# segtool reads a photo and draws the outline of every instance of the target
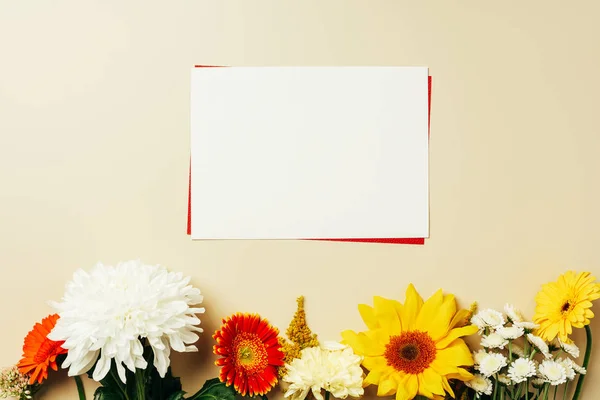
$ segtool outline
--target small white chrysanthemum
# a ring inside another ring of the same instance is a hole
[[[489,353],[484,357],[483,357],[479,365],[479,370],[483,376],[488,377],[498,372],[507,365],[507,361],[506,357],[501,354],[497,353]]]
[[[551,385],[556,386],[565,383],[567,378],[565,369],[559,362],[552,360],[544,360],[539,367],[539,372],[540,376],[545,382],[549,382]]]
[[[585,368],[579,365],[572,360],[568,358],[567,359],[567,360],[575,372],[582,375],[585,375],[586,373],[587,372]]]
[[[349,396],[357,398],[363,396],[363,371],[361,367],[362,357],[355,355],[350,347],[336,342],[325,342],[319,347],[311,347],[301,350],[301,357],[295,359],[290,363],[286,365],[287,372],[282,381],[290,384],[283,397],[295,400],[303,400],[311,390],[316,400],[323,400],[322,390],[327,391],[337,398],[344,399]]]
[[[578,358],[580,354],[580,350],[578,346],[574,343],[566,343],[558,339],[559,347],[560,345],[561,349],[574,358]]]
[[[475,374],[471,380],[465,382],[466,385],[474,390],[480,394],[491,395],[492,393],[493,387],[492,383],[490,379],[479,374]]]
[[[496,331],[496,333],[503,337],[503,338],[508,340],[512,340],[516,339],[520,337],[524,334],[524,329],[521,327],[515,326],[512,326],[508,327],[499,327]]]
[[[555,360],[555,361],[562,365],[564,367],[566,374],[566,378],[570,381],[574,379],[576,375],[576,373],[570,361],[572,361],[569,359],[560,357]]]
[[[511,347],[511,353],[520,357],[525,357],[524,350],[523,348],[516,344],[512,343],[510,349]]]
[[[499,382],[505,385],[512,385],[512,382],[510,378],[505,374],[498,374],[497,378]]]
[[[504,316],[499,312],[495,310],[491,309],[484,309],[475,314],[476,318],[481,320],[484,327],[490,327],[495,329],[496,328],[504,325],[505,321]]]
[[[539,328],[539,325],[529,321],[523,321],[519,322],[512,323],[514,324],[512,325],[517,326],[522,328],[527,332],[529,333],[534,330]]]
[[[473,355],[474,363],[476,367],[480,364],[482,359],[488,354],[485,350],[481,349],[476,352],[473,352]]]
[[[499,334],[495,332],[493,332],[488,335],[482,336],[481,341],[481,346],[488,348],[495,348],[502,349],[508,344],[508,340],[507,340]]]
[[[106,266],[99,263],[89,272],[80,269],[74,273],[72,281],[68,283],[62,301],[52,304],[59,314],[60,318],[48,338],[55,341],[65,341],[62,347],[69,351],[62,367],[69,368],[69,376],[79,375],[86,372],[96,363],[92,378],[98,382],[106,376],[114,358],[120,379],[126,381],[125,367],[131,371],[147,368],[147,363],[143,356],[143,339],[153,349],[154,364],[160,376],[164,378],[170,363],[170,349],[180,352],[197,351],[197,347],[188,345],[197,341],[200,321],[195,314],[205,312],[204,308],[191,307],[204,301],[199,289],[189,286],[190,278],[179,273],[169,272],[165,267],[146,265],[138,261],[127,261],[114,266]]]
[[[533,335],[534,334],[526,334],[527,338],[529,342],[543,354],[545,358],[551,358],[551,356],[548,345],[541,337]]]
[[[523,382],[528,378],[534,376],[536,373],[536,367],[534,363],[530,360],[526,358],[519,358],[511,363],[508,370],[508,375],[514,383],[519,383]]]
[[[523,315],[520,310],[516,309],[513,305],[507,303],[507,304],[504,305],[504,310],[506,314],[510,321],[514,323],[516,322],[520,322],[524,321],[524,319]]]
[[[477,314],[476,314],[471,317],[470,322],[478,327],[479,331],[478,333],[480,334],[483,332],[487,325],[486,324],[481,317]]]

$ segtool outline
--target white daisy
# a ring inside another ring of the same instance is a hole
[[[484,357],[483,357],[479,365],[479,370],[483,376],[488,377],[498,372],[507,365],[507,359],[502,354],[496,353],[489,353]]]
[[[566,360],[570,365],[573,370],[577,373],[583,375],[585,375],[587,371],[586,370],[584,367],[580,366],[572,360],[568,358]]]
[[[56,341],[65,341],[62,347],[68,350],[68,354],[61,367],[69,368],[69,376],[84,374],[94,366],[93,379],[99,382],[106,376],[114,358],[120,379],[126,383],[125,367],[131,371],[147,368],[147,363],[143,356],[143,340],[152,348],[155,366],[160,376],[164,378],[170,363],[170,349],[180,352],[197,351],[197,347],[189,345],[199,340],[196,332],[202,332],[199,319],[195,314],[205,312],[204,308],[191,307],[204,301],[200,290],[189,285],[190,278],[178,273],[169,272],[165,267],[145,265],[139,261],[128,261],[114,266],[106,266],[99,263],[89,272],[79,270],[74,273],[72,281],[67,284],[62,302],[51,303],[61,317],[47,338]]]
[[[478,327],[479,331],[479,334],[481,334],[487,326],[487,325],[483,319],[477,314],[476,314],[471,317],[470,322]]]
[[[528,378],[534,376],[536,373],[536,367],[534,363],[530,360],[526,358],[519,358],[511,363],[508,369],[508,375],[514,383],[519,383],[523,382]]]
[[[483,394],[490,395],[492,394],[493,387],[492,383],[490,379],[479,374],[475,374],[471,380],[465,382],[466,385],[474,390],[479,394]]]
[[[560,357],[555,360],[555,361],[562,365],[564,367],[566,374],[566,378],[570,381],[574,379],[576,375],[576,373],[570,361],[572,361],[569,359]]]
[[[504,305],[504,310],[506,314],[510,321],[514,323],[516,322],[520,322],[524,321],[524,319],[523,315],[520,310],[516,309],[513,305],[507,303],[507,304]]]
[[[529,342],[534,346],[543,354],[545,358],[551,358],[551,354],[550,354],[548,345],[547,344],[541,337],[530,334],[532,333],[526,335]]]
[[[496,331],[496,333],[503,337],[503,338],[508,340],[512,340],[516,339],[520,337],[524,334],[524,330],[522,327],[514,326],[506,327],[502,326],[504,327],[499,327]]]
[[[495,310],[491,309],[484,309],[475,314],[483,323],[485,327],[490,327],[495,329],[496,328],[504,325],[505,321],[503,315],[499,312]]]
[[[559,363],[553,360],[544,360],[539,367],[540,376],[545,382],[549,382],[551,385],[556,386],[565,383],[567,378],[565,368]]]
[[[561,349],[574,358],[578,358],[580,354],[580,351],[578,346],[574,343],[565,343],[559,339],[558,338],[559,347],[560,345]]]
[[[476,352],[473,352],[473,357],[475,366],[479,365],[482,359],[488,354],[485,350],[481,349]]]
[[[539,328],[539,325],[532,322],[526,321],[523,321],[519,322],[514,322],[513,325],[516,326],[523,328],[526,331],[530,332],[534,330]]]
[[[336,398],[344,399],[349,396],[357,398],[363,396],[363,371],[361,367],[362,357],[355,355],[350,347],[336,342],[326,342],[320,347],[310,347],[302,350],[300,358],[296,358],[286,365],[287,372],[282,381],[290,384],[283,397],[295,400],[304,400],[310,391],[317,400],[323,400],[322,390],[328,391]]]
[[[497,348],[502,349],[508,344],[508,340],[507,340],[499,334],[495,332],[493,332],[488,335],[482,336],[481,341],[481,346],[488,348]]]

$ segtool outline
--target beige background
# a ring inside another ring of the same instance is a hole
[[[422,2],[380,1],[88,1],[0,0],[0,251],[2,320],[0,366],[18,362],[23,338],[34,323],[52,311],[45,301],[58,299],[75,269],[136,258],[190,274],[206,296],[205,334],[200,343],[201,353],[172,356],[174,373],[183,377],[184,389],[194,391],[218,371],[212,364],[210,335],[222,317],[237,310],[260,312],[284,330],[293,314],[296,296],[304,293],[310,326],[324,339],[338,339],[340,330],[363,328],[356,306],[377,294],[402,300],[407,283],[413,282],[424,297],[441,287],[457,295],[464,306],[477,299],[483,306],[498,307],[511,301],[532,315],[537,288],[569,268],[600,273],[600,190],[598,186],[600,133],[597,115],[600,86],[600,3],[594,0],[566,4],[558,1],[454,1]],[[434,79],[431,124],[431,238],[422,246],[286,241],[229,241],[192,242],[185,232],[189,137],[189,68],[194,64],[241,65],[427,65]],[[63,373],[55,375],[43,399],[76,399],[75,385]],[[591,400],[600,389],[600,349],[596,347],[584,397]],[[94,382],[85,381],[90,399]],[[591,325],[600,333],[599,317]]]

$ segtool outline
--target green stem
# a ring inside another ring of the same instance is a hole
[[[77,376],[74,376],[74,380],[75,380],[78,392],[79,398],[81,400],[86,400],[86,397],[85,392],[81,378],[79,375],[75,375]]]
[[[592,346],[592,333],[589,324],[585,325],[586,337],[586,347],[584,359],[583,364],[583,368],[587,369],[589,362],[591,354]],[[572,400],[578,400],[582,389],[585,376],[586,375],[580,374],[577,383],[576,388]]]
[[[526,400],[529,400],[529,379],[528,377],[525,381],[525,396]]]
[[[497,399],[498,391],[498,376],[496,373],[494,381],[493,397],[493,400],[495,400]]]
[[[563,400],[565,400],[566,399],[567,391],[569,383],[568,379],[567,381],[564,385]]]
[[[512,342],[510,340],[508,344],[509,358],[509,363],[512,362],[512,350],[511,346]]]
[[[325,393],[325,399],[323,400],[329,400],[330,394],[330,392],[326,390]]]
[[[556,400],[557,396],[558,388],[558,386],[554,386],[554,395],[553,399]]]
[[[117,386],[122,393],[124,397],[126,400],[130,400],[126,390],[124,388],[119,376],[115,374],[114,370],[111,368],[109,371],[110,375],[111,374],[117,385]]]
[[[144,376],[142,369],[136,368],[135,374],[135,378],[137,390],[136,391],[138,400],[145,400]]]

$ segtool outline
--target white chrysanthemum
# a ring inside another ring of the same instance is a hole
[[[491,380],[479,374],[475,374],[471,380],[465,382],[466,386],[470,387],[478,393],[481,394],[492,395],[493,386]]]
[[[574,358],[578,358],[580,354],[580,350],[578,346],[574,343],[565,343],[559,339],[558,338],[559,347],[560,345],[561,349]]]
[[[482,336],[481,341],[481,346],[488,348],[495,348],[502,349],[508,344],[508,340],[507,340],[499,334],[495,332],[493,332],[488,335]]]
[[[496,328],[504,325],[505,321],[504,316],[499,312],[495,310],[491,309],[484,309],[475,314],[474,318],[481,323],[483,327],[487,327]],[[480,326],[476,324],[478,327]]]
[[[539,367],[540,376],[545,382],[549,382],[551,385],[556,386],[565,383],[567,378],[565,369],[559,362],[552,360],[544,360]]]
[[[501,354],[497,353],[488,353],[482,359],[479,365],[479,370],[483,376],[488,377],[498,372],[507,365],[507,361],[506,357]]]
[[[522,321],[520,322],[514,322],[513,325],[516,326],[523,328],[525,331],[530,332],[534,330],[539,328],[539,325],[529,321]]]
[[[523,348],[516,344],[512,343],[510,348],[512,353],[512,354],[516,355],[520,357],[525,357],[524,350]]]
[[[311,347],[301,350],[301,357],[295,359],[290,363],[286,365],[287,373],[281,380],[290,384],[283,397],[295,400],[303,400],[311,390],[316,400],[323,400],[322,389],[327,391],[337,398],[344,399],[349,396],[357,398],[363,396],[363,371],[361,367],[362,357],[355,355],[350,347],[336,342],[324,342],[321,347]]]
[[[65,341],[62,347],[69,351],[62,367],[69,368],[69,376],[81,375],[91,369],[97,361],[92,378],[98,382],[106,376],[114,358],[120,379],[126,381],[125,367],[131,371],[147,368],[147,363],[143,357],[143,338],[153,350],[154,364],[161,377],[165,376],[170,363],[170,349],[181,352],[197,351],[196,347],[188,345],[197,341],[200,321],[195,314],[205,312],[204,308],[190,307],[204,301],[200,290],[189,285],[190,279],[179,273],[169,272],[165,267],[145,265],[139,261],[127,261],[114,267],[98,264],[90,271],[79,270],[74,273],[73,280],[66,285],[66,291],[61,302],[52,304],[59,314],[60,318],[48,338],[55,341]]]
[[[570,365],[573,370],[577,373],[583,375],[585,375],[587,371],[586,370],[584,367],[580,366],[572,360],[568,358],[566,360]]]
[[[534,376],[536,373],[536,367],[534,363],[530,360],[526,358],[519,358],[511,363],[508,370],[508,375],[513,382],[518,383],[524,382],[528,378]]]
[[[576,373],[570,361],[572,361],[569,359],[560,357],[555,360],[555,361],[562,365],[565,370],[566,376],[566,378],[570,381],[574,379],[576,375]]]
[[[548,345],[541,337],[533,335],[534,334],[526,334],[527,338],[530,343],[534,346],[543,354],[545,358],[551,358],[551,356]]]
[[[515,326],[512,326],[508,327],[499,327],[496,331],[496,333],[503,337],[503,338],[508,340],[512,340],[516,339],[520,337],[524,334],[524,329],[521,327]]]
[[[497,378],[499,382],[505,385],[512,385],[512,382],[510,378],[505,374],[498,374]]]
[[[476,352],[473,352],[473,357],[475,366],[478,366],[481,362],[482,359],[488,354],[485,350],[481,349]]]
[[[504,307],[504,310],[507,316],[510,320],[512,323],[519,322],[525,321],[523,315],[520,310],[516,309],[513,305],[507,303]]]

